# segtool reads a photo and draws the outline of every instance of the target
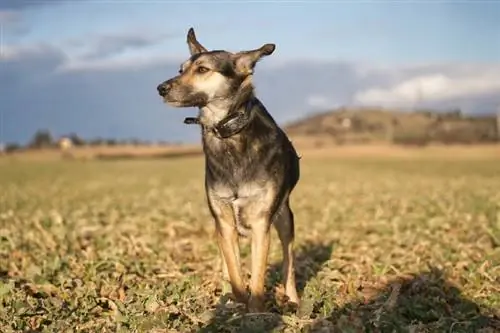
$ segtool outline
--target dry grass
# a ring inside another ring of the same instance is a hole
[[[319,138],[299,136],[292,136],[292,141],[304,156],[347,158],[369,157],[374,158],[385,158],[426,159],[430,158],[451,159],[500,159],[500,145],[491,144],[479,145],[442,145],[434,144],[423,147],[398,146],[384,143],[337,145],[333,144],[328,138]],[[142,146],[129,146],[125,145],[109,146],[93,146],[73,147],[70,152],[72,158],[80,160],[109,159],[163,158],[201,155],[202,153],[201,145],[192,145],[182,145],[162,146],[158,145]],[[33,150],[20,151],[6,156],[0,155],[0,164],[4,161],[37,161],[60,160],[63,154],[60,150],[55,149]]]
[[[233,304],[219,305],[220,262],[203,190],[203,159],[196,158],[137,161],[31,161],[4,159],[0,163],[0,331],[5,332],[457,332],[499,332],[500,326],[500,161],[490,154],[472,158],[443,159],[437,154],[420,153],[412,158],[402,158],[395,154],[392,158],[357,157],[303,152],[302,178],[291,200],[296,217],[299,284],[303,302],[297,314],[274,303],[274,294],[281,296],[278,271],[281,255],[274,230],[269,272],[269,314],[249,315]],[[248,241],[243,241],[242,252],[247,272],[249,250]]]
[[[160,157],[164,156],[184,154],[188,155],[201,154],[201,147],[198,145],[145,145],[138,146],[128,145],[104,146],[88,146],[74,147],[70,149],[67,155],[74,159],[85,160],[90,160],[104,157],[113,158],[138,157],[142,158],[149,157]],[[59,148],[51,148],[49,149],[29,150],[19,151],[4,157],[10,160],[35,161],[60,160],[64,153]],[[0,162],[2,161],[0,155]]]

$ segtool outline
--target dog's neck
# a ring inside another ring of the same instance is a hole
[[[198,121],[188,122],[188,117],[184,123],[199,123],[205,129],[211,131],[220,138],[227,138],[237,134],[243,130],[250,122],[253,117],[252,109],[254,108],[256,101],[254,94],[253,87],[250,80],[244,80],[241,86],[232,98],[223,100],[216,100],[200,108],[200,112]]]
[[[214,133],[219,139],[225,139],[233,136],[239,133],[249,125],[253,117],[253,113],[252,111],[255,105],[255,99],[251,98],[242,105],[236,108],[222,109],[215,109],[207,107],[200,109],[200,116],[197,122],[207,131]],[[207,108],[209,113],[207,118]]]
[[[222,120],[227,117],[232,110],[232,101],[224,99],[225,100],[217,100],[213,101],[206,105],[200,108],[199,116],[199,121],[201,125],[208,128],[216,126]]]

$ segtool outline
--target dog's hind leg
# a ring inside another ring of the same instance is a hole
[[[291,302],[299,304],[299,299],[296,288],[295,269],[294,238],[294,216],[289,205],[289,200],[287,199],[283,204],[279,212],[274,221],[274,224],[281,242],[283,255],[282,272],[283,284],[285,288],[285,293]]]

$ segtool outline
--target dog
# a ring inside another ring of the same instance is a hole
[[[199,109],[198,118],[186,118],[185,123],[200,124],[205,164],[205,189],[208,206],[215,223],[215,231],[223,268],[223,292],[230,292],[235,300],[246,305],[249,312],[265,312],[265,281],[269,247],[271,224],[275,227],[282,246],[283,255],[282,274],[285,293],[290,303],[300,305],[296,288],[294,242],[294,215],[290,206],[290,196],[300,177],[299,156],[288,137],[255,95],[252,79],[257,62],[275,52],[276,44],[266,44],[257,49],[235,53],[222,50],[209,51],[198,42],[193,27],[187,32],[187,42],[191,57],[181,64],[178,75],[159,84],[156,89],[166,104],[176,107],[195,107]],[[250,293],[247,292],[240,266],[239,236],[251,236],[251,270]]]

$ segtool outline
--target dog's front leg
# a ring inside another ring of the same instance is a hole
[[[273,213],[272,211],[276,201],[276,188],[274,183],[269,183],[264,186],[252,191],[253,195],[246,198],[239,204],[241,221],[243,225],[248,225],[251,229],[251,266],[250,297],[248,303],[248,310],[251,312],[263,312],[265,309],[265,283],[268,255],[270,243],[270,231]]]
[[[232,281],[242,280],[241,273],[240,251],[238,241],[238,235],[234,231],[226,230],[224,225],[220,225],[217,221],[216,232],[217,240],[222,263],[222,271],[223,275],[222,292],[225,294],[232,292],[235,297],[239,302],[244,303],[247,301],[247,295],[245,287],[239,287],[240,283],[236,283],[237,287],[237,290],[243,290],[244,296],[241,291],[235,291],[234,283]],[[228,252],[230,253],[234,253],[235,261],[234,259],[235,264],[230,266],[226,257]],[[233,278],[231,278],[230,270],[232,272]],[[230,243],[231,248],[229,248],[228,243]],[[243,285],[242,281],[241,285]]]
[[[209,195],[208,200],[211,212],[215,220],[216,234],[218,245],[222,259],[224,279],[229,279],[232,292],[238,302],[244,303],[248,300],[246,289],[242,277],[240,265],[240,259],[238,241],[238,235],[232,208],[230,204],[221,200],[214,196]]]

